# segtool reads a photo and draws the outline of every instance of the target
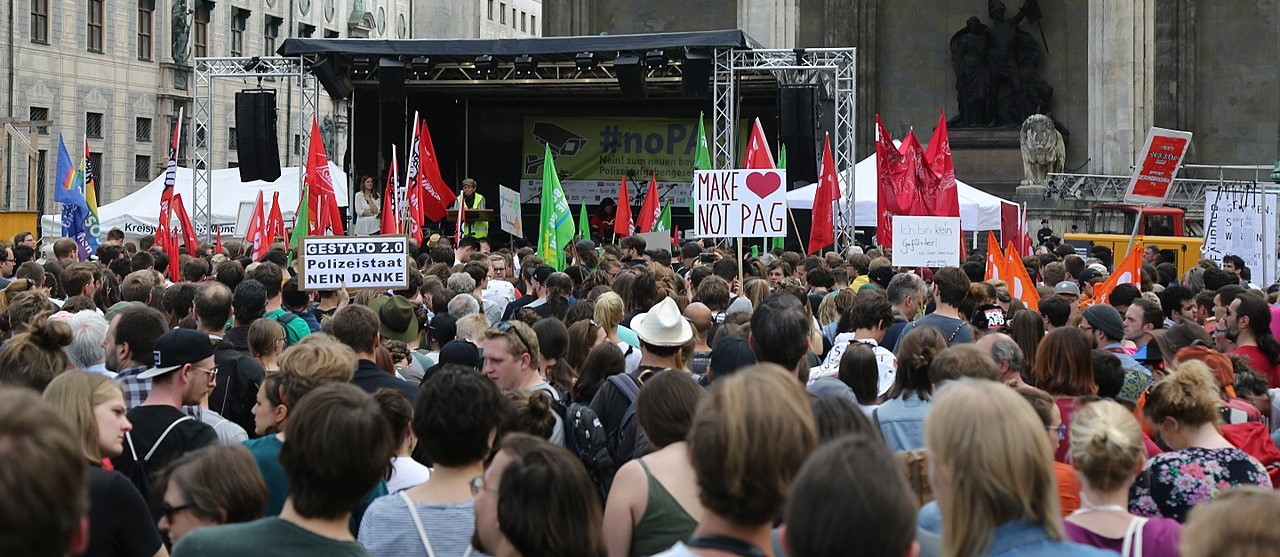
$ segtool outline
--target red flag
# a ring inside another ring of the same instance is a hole
[[[273,194],[273,204],[268,216],[266,223],[266,228],[267,240],[263,243],[268,245],[275,242],[279,238],[284,238],[286,237],[283,219],[279,203],[279,193],[278,191]]]
[[[754,169],[775,169],[776,165],[761,124],[759,118],[755,118],[745,154],[743,168]]]
[[[907,188],[911,192],[910,205],[906,205],[907,212],[901,214],[915,216],[930,216],[930,210],[924,199],[924,192],[933,187],[937,180],[925,159],[925,151],[914,132],[910,130],[903,139],[899,150],[903,157],[903,162],[900,171]]]
[[[265,253],[265,247],[266,223],[263,196],[262,192],[259,191],[256,198],[253,214],[246,229],[245,240],[253,246],[252,257],[255,261],[259,259],[262,253]]]
[[[327,208],[326,202],[327,204],[326,196],[323,196],[318,200],[321,208],[321,214],[317,216],[315,234],[322,235],[329,235],[332,233],[327,229],[331,229],[331,216]]]
[[[1019,299],[1029,308],[1038,308],[1039,294],[1025,267],[1012,242],[1008,242],[1005,252],[1006,260],[1006,266],[1009,276],[1008,280],[1010,294]]]
[[[922,198],[930,216],[959,217],[959,199],[945,116],[943,112],[939,120],[924,156],[926,162],[935,178],[921,185]]]
[[[656,180],[656,172],[652,177],[638,216],[638,228],[639,232],[644,233],[651,232],[654,226],[659,220],[661,212],[658,196]]]
[[[318,215],[325,211],[333,211],[337,209],[336,197],[329,165],[329,160],[327,156],[316,118],[313,115],[313,126],[309,142],[308,155],[305,177],[306,182],[309,186],[308,191],[308,230],[314,233],[317,229]],[[340,218],[332,222],[336,236],[345,234]],[[327,208],[318,204],[322,194],[331,206]]]
[[[174,194],[171,209],[176,215],[178,222],[181,227],[181,236],[189,254],[194,256],[199,245],[199,241],[193,224],[182,202],[180,194]],[[177,253],[177,245],[173,245],[174,253]]]
[[[175,283],[181,281],[180,262],[180,255],[178,252],[178,244],[179,240],[177,231],[171,229],[164,243],[164,248],[168,256],[168,261],[167,266],[170,281]]]
[[[992,231],[988,231],[987,248],[987,256],[985,272],[985,279],[988,280],[996,279],[1008,281],[1009,275],[1006,257],[1000,248],[999,243]]]
[[[221,234],[220,225],[214,225],[215,247],[215,253],[223,253],[223,248]]]
[[[445,217],[447,209],[451,207],[457,199],[456,195],[442,177],[430,133],[425,118],[420,124],[420,165],[419,174],[422,188],[421,197],[423,201],[422,213],[433,221],[439,221]]]
[[[625,174],[621,179],[618,202],[615,215],[614,228],[614,233],[619,236],[625,237],[634,234],[634,224],[632,219],[631,210],[627,188],[627,182]]]
[[[1017,204],[1002,202],[1000,206],[1001,216],[1001,237],[1005,239],[1013,242],[1020,255],[1028,255],[1026,247],[1024,243],[1024,235],[1023,226],[1020,221],[1022,217],[1020,208]]]
[[[1142,258],[1144,251],[1144,246],[1136,242],[1119,265],[1115,267],[1113,272],[1102,284],[1095,287],[1092,299],[1093,303],[1109,304],[1109,297],[1115,287],[1121,284],[1129,284],[1140,285]]]
[[[908,180],[902,169],[905,163],[905,157],[902,150],[895,146],[889,133],[877,114],[876,118],[878,133],[875,145],[877,161],[877,224],[876,241],[882,246],[892,246],[892,219],[896,214],[909,215],[917,193],[916,188]]]
[[[396,151],[393,145],[392,159],[388,171],[386,185],[382,201],[381,220],[380,234],[395,234],[399,233],[396,211],[395,207],[396,185],[398,181],[398,175]]]
[[[823,247],[834,244],[834,217],[832,207],[833,203],[841,197],[837,172],[828,134],[824,139],[824,145],[820,172],[817,189],[812,206],[812,224],[808,246],[808,254],[818,253]]]
[[[415,238],[420,247],[423,243],[423,235],[422,226],[424,214],[423,204],[423,173],[420,167],[424,148],[420,140],[423,128],[415,125],[413,143],[410,153],[410,167],[414,172],[413,176],[406,176],[405,202],[408,209],[406,217],[407,221],[407,231],[411,237]],[[418,116],[415,112],[415,124]]]

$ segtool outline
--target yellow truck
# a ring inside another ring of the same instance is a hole
[[[1188,230],[1183,209],[1174,207],[1148,207],[1142,210],[1142,220],[1138,225],[1138,232],[1133,245],[1154,246],[1162,250],[1170,250],[1174,255],[1179,277],[1200,262],[1204,238],[1186,235]],[[1125,255],[1139,210],[1139,206],[1118,204],[1099,204],[1094,207],[1089,229],[1095,233],[1072,233],[1064,235],[1064,241],[1087,254],[1090,247],[1102,245],[1108,248],[1113,252],[1114,263],[1121,261]]]

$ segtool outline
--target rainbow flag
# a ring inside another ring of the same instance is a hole
[[[77,181],[83,185],[82,196],[87,213],[85,224],[87,235],[87,245],[90,250],[96,251],[100,242],[100,232],[96,188],[96,171],[93,167],[90,158],[89,146],[85,138],[81,163],[77,173]]]
[[[53,198],[62,205],[62,236],[72,238],[76,243],[80,259],[86,259],[89,254],[89,228],[86,224],[90,217],[89,210],[84,193],[83,168],[78,170],[74,168],[71,158],[60,135],[58,157],[56,169],[56,184]]]

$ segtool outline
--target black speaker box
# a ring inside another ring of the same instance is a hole
[[[406,69],[403,63],[397,60],[389,58],[382,58],[379,62],[378,74],[380,102],[391,103],[403,102],[405,98]]]
[[[613,63],[618,82],[624,99],[631,100],[643,100],[647,99],[646,82],[646,68],[641,58],[633,54],[624,54],[617,57]]]
[[[276,112],[276,98],[274,90],[248,90],[237,92],[235,100],[237,151],[241,181],[247,182],[254,180],[274,181],[281,176],[280,159],[277,143]]]
[[[816,106],[817,88],[810,86],[784,86],[779,88],[779,139],[786,145],[788,153],[787,164],[788,181],[794,184],[799,182],[810,183],[817,181],[818,165],[817,111]]]

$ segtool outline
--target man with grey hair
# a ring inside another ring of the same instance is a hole
[[[476,290],[476,281],[468,273],[462,272],[452,273],[447,280],[446,287],[455,292],[470,294]]]
[[[885,332],[880,345],[888,347],[896,346],[900,336],[908,323],[915,320],[928,300],[928,289],[923,279],[918,275],[909,272],[896,274],[890,281],[886,291],[887,298],[894,310],[894,322]]]
[[[977,345],[988,352],[999,368],[1000,372],[1000,382],[1008,384],[1012,383],[1016,386],[1029,386],[1024,380],[1022,375],[1025,365],[1024,353],[1015,341],[1005,333],[989,333],[978,340]]]
[[[70,364],[76,368],[104,375],[113,379],[116,374],[106,369],[105,362],[105,351],[103,345],[109,326],[109,322],[94,310],[84,310],[71,315],[63,321],[68,324],[72,331],[72,343],[63,349],[67,356]]]
[[[478,300],[473,296],[468,293],[460,293],[448,302],[447,307],[448,313],[457,320],[461,320],[465,316],[473,314],[480,313],[480,306]],[[454,282],[451,277],[450,283]]]

